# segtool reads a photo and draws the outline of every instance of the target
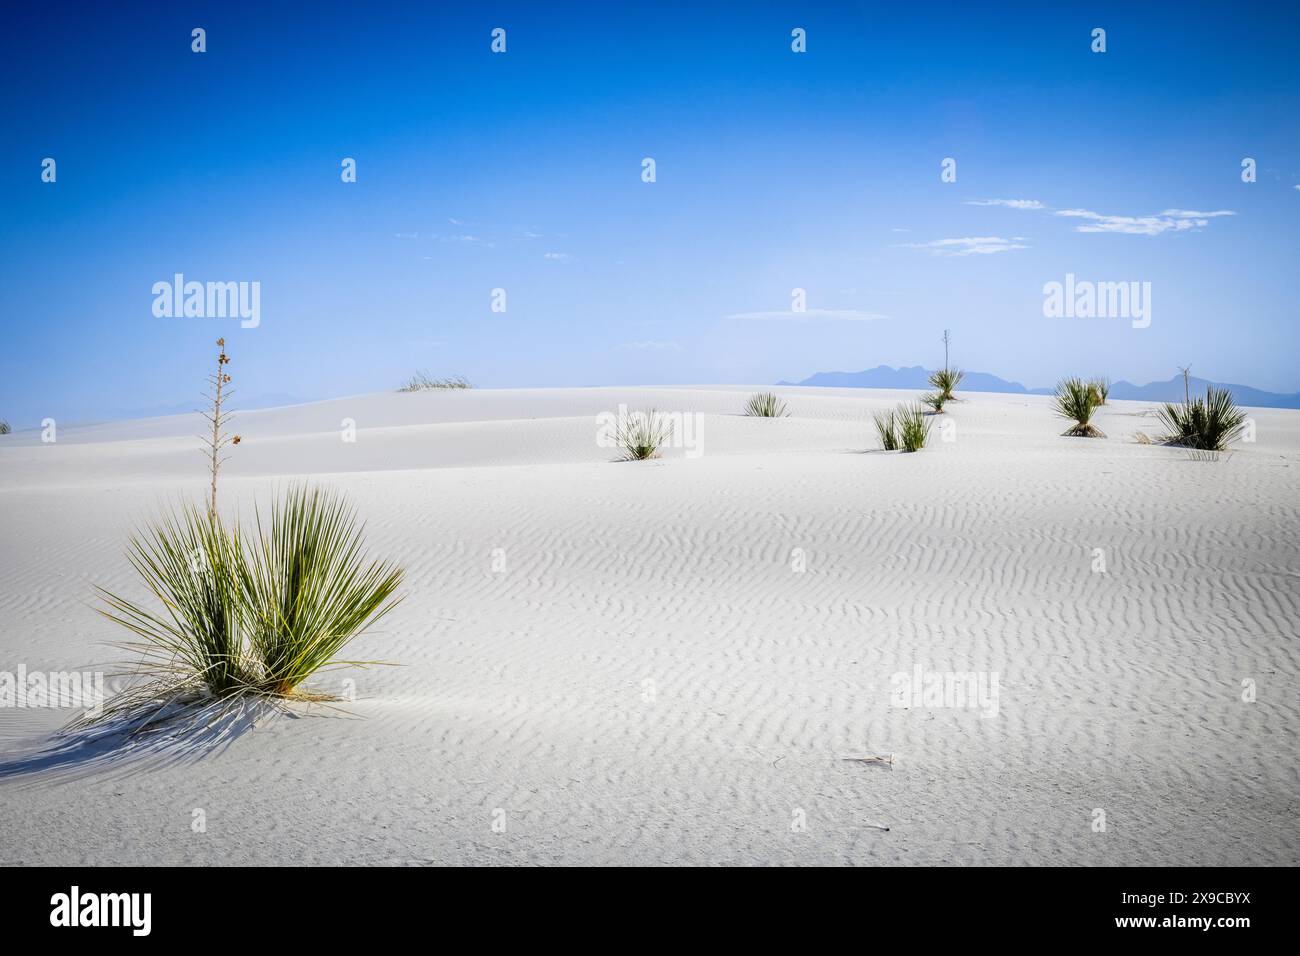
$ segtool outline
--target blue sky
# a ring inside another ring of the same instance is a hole
[[[1282,391],[1299,391],[1296,279],[1300,252],[1300,16],[1291,5],[1179,4],[957,4],[472,4],[467,12],[424,2],[389,11],[374,4],[134,4],[128,7],[53,3],[3,13],[0,175],[0,293],[6,344],[0,363],[0,417],[27,426],[48,415],[71,422],[196,400],[216,336],[226,335],[241,391],[315,398],[391,388],[413,370],[464,375],[483,387],[777,381],[822,371],[941,362],[941,329],[953,329],[955,364],[1040,386],[1072,372],[1147,382],[1190,362],[1196,375]],[[178,272],[193,280],[261,282],[261,325],[243,330],[235,319],[154,317],[152,285]],[[1043,317],[1043,285],[1070,273],[1084,280],[1151,282],[1152,323]],[[208,52],[191,53],[190,30],[206,28]],[[356,158],[358,182],[340,182],[342,158]],[[807,313],[790,313],[793,288],[807,289]],[[490,52],[492,28],[507,30],[507,53]],[[1092,28],[1107,29],[1107,52],[1090,52]],[[42,158],[56,158],[57,182],[40,182]],[[790,51],[792,28],[807,30],[807,53]],[[939,181],[944,157],[957,159],[957,182]],[[491,312],[491,289],[507,289],[507,312]],[[1241,182],[1242,158],[1257,159],[1257,182]],[[657,182],[641,182],[642,158],[656,159]],[[1029,200],[1040,208],[1017,208],[989,200]]]

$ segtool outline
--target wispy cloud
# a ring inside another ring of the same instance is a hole
[[[968,200],[963,204],[978,206],[996,206],[1024,210],[1039,210],[1047,208],[1044,204],[1037,200],[1025,199],[979,199],[977,200]]]
[[[1235,211],[1225,210],[1206,212],[1190,210],[1168,209],[1156,215],[1135,217],[1107,215],[1084,209],[1057,210],[1057,216],[1086,220],[1074,227],[1074,231],[1082,233],[1107,233],[1154,236],[1169,232],[1179,232],[1207,227],[1210,219],[1235,215]]]
[[[617,345],[617,349],[624,350],[668,352],[682,352],[682,348],[676,341],[653,341],[647,340],[624,343]]]
[[[985,255],[1027,248],[1025,237],[1011,237],[1010,239],[992,236],[939,239],[925,243],[908,243],[904,247],[927,250],[935,255],[949,256]]]
[[[820,320],[843,321],[871,321],[889,319],[887,315],[866,312],[857,310],[807,309],[803,311],[781,310],[734,313],[724,316],[728,319],[794,321]]]
[[[573,258],[570,254],[559,252],[546,252],[543,257],[548,260],[562,262],[570,262]]]

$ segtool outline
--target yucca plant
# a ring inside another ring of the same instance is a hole
[[[786,404],[773,393],[758,393],[751,396],[746,404],[744,414],[751,417],[785,417],[789,415]]]
[[[1092,384],[1078,377],[1070,377],[1060,381],[1056,388],[1053,405],[1057,415],[1075,422],[1063,435],[1075,437],[1105,437],[1103,433],[1090,423],[1091,416],[1098,403],[1098,396]]]
[[[941,411],[943,403],[954,400],[954,390],[964,377],[964,371],[956,370],[945,367],[931,373],[928,378],[929,385],[935,389],[940,401],[936,411]]]
[[[1164,443],[1205,451],[1223,451],[1229,443],[1239,439],[1245,427],[1246,416],[1236,405],[1229,390],[1207,386],[1205,399],[1188,397],[1181,405],[1167,403],[1157,411],[1157,417],[1168,432],[1158,440]]]
[[[934,414],[942,414],[945,403],[948,399],[940,392],[922,394],[920,398],[920,402],[931,409]]]
[[[213,714],[211,706],[241,698],[280,701],[332,700],[332,696],[304,689],[304,681],[327,666],[368,662],[336,660],[336,655],[365,629],[391,611],[403,572],[390,564],[365,559],[360,529],[350,508],[337,495],[299,485],[273,504],[268,522],[257,516],[254,536],[226,528],[215,514],[189,506],[160,521],[130,543],[129,558],[160,608],[154,608],[100,589],[106,608],[100,612],[143,640],[126,645],[140,656],[134,675],[145,679],[113,699],[96,719],[125,719],[143,728],[167,716]]]
[[[262,691],[278,697],[304,696],[300,685],[324,666],[361,663],[335,660],[337,654],[368,626],[385,616],[398,603],[394,596],[404,574],[393,565],[364,557],[362,534],[354,512],[339,495],[306,486],[295,486],[272,505],[269,523],[257,518],[256,534],[246,541],[238,564],[243,620],[252,653],[260,665],[259,686]]]
[[[260,668],[250,656],[243,637],[238,534],[227,530],[212,512],[188,505],[166,516],[130,540],[127,557],[155,601],[153,608],[99,588],[105,606],[98,611],[142,640],[123,645],[140,656],[135,672],[146,679],[145,685],[121,699],[107,713],[118,716],[140,704],[153,703],[159,708],[203,698],[221,698],[257,688]]]
[[[928,439],[931,423],[919,405],[900,405],[896,413],[899,440],[904,452],[914,452],[924,447]]]
[[[882,449],[888,451],[898,450],[899,444],[896,430],[895,413],[891,411],[884,413],[875,413],[874,418],[874,424]]]
[[[616,445],[624,450],[623,460],[643,460],[657,457],[659,448],[670,438],[673,430],[672,422],[656,410],[652,409],[647,412],[633,412],[620,420],[614,437]]]
[[[1091,380],[1089,384],[1096,396],[1096,400],[1095,405],[1100,406],[1107,404],[1110,383],[1109,379],[1104,377],[1099,377]]]
[[[7,420],[0,419],[0,435],[10,434],[11,430],[11,427]]]
[[[419,371],[408,378],[397,390],[401,392],[413,392],[429,390],[446,389],[453,390],[468,389],[473,387],[463,376],[455,376],[443,378],[434,378],[424,371]]]

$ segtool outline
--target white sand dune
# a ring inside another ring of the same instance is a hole
[[[1299,862],[1300,411],[1251,409],[1258,438],[1217,463],[1133,441],[1134,431],[1157,432],[1149,405],[1115,401],[1097,416],[1107,440],[1065,439],[1045,397],[970,393],[948,413],[956,434],[914,455],[876,453],[870,414],[912,396],[895,391],[782,388],[793,417],[758,421],[737,415],[750,388],[474,390],[373,395],[239,414],[221,495],[242,510],[300,475],[343,489],[365,517],[371,550],[407,567],[406,601],[352,652],[404,666],[330,672],[323,686],[356,680],[355,717],[277,718],[190,762],[0,778],[0,864],[225,864],[332,863],[1293,864]],[[202,494],[206,481],[195,415],[63,429],[53,445],[31,432],[0,437],[3,585],[0,591],[0,669],[69,670],[126,659],[103,644],[125,637],[92,611],[94,585],[143,596],[122,552],[129,531],[167,501]],[[595,442],[595,416],[620,405],[700,413],[702,456],[622,463]],[[998,674],[997,716],[971,708],[893,707],[893,674],[921,670]],[[0,776],[67,715],[61,712],[0,710]],[[356,442],[342,441],[343,419],[355,420]],[[892,754],[892,766],[845,759]]]

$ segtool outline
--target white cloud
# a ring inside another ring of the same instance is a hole
[[[964,204],[979,206],[999,206],[1023,210],[1039,210],[1047,208],[1040,201],[1027,199],[983,199],[979,200],[968,200]]]
[[[554,252],[548,252],[544,254],[544,258],[548,260],[562,262],[568,262],[572,261],[572,256],[566,253]]]
[[[1236,215],[1234,211],[1224,210],[1209,212],[1169,209],[1157,215],[1135,217],[1106,215],[1083,209],[1059,210],[1055,215],[1086,220],[1073,230],[1082,233],[1107,233],[1154,236],[1169,232],[1179,232],[1207,227],[1210,218]]]
[[[939,256],[963,256],[979,254],[983,255],[1028,248],[1024,243],[1026,237],[1013,237],[1009,239],[998,237],[987,236],[983,237],[970,237],[935,240],[927,243],[907,243],[906,248],[926,249]]]
[[[735,313],[724,316],[728,319],[753,320],[803,321],[817,319],[844,321],[872,321],[890,318],[886,315],[866,312],[856,310],[807,309],[804,311],[782,310]]]

